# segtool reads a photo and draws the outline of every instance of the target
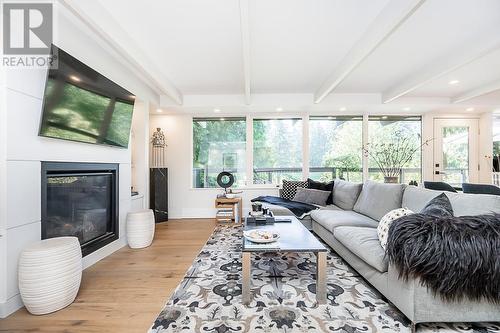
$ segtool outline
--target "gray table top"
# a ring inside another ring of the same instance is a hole
[[[272,225],[265,225],[245,224],[243,230],[248,231],[246,230],[262,229],[279,234],[280,238],[276,242],[265,244],[258,244],[250,241],[243,237],[243,252],[271,252],[275,251],[304,252],[320,252],[327,251],[326,247],[294,216],[279,216],[280,219],[290,219],[292,222],[277,222]]]

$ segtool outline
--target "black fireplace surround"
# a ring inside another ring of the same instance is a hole
[[[119,192],[119,164],[93,163],[51,162],[42,162],[41,197],[42,201],[41,212],[41,231],[42,239],[64,236],[77,236],[80,242],[83,256],[87,255],[119,238],[119,200],[118,196]]]

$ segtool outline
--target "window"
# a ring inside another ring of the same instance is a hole
[[[401,159],[405,152],[415,151],[400,170],[400,176],[397,176],[397,181],[403,183],[408,183],[413,180],[421,183],[421,118],[413,116],[409,117],[391,116],[370,116],[368,125],[369,141],[366,147],[370,153],[368,159],[369,175],[369,179],[380,181],[384,181],[383,168],[394,174],[399,173],[398,163],[393,162]]]
[[[289,119],[253,119],[253,184],[281,184],[282,179],[295,180],[302,180],[302,121],[299,117]]]
[[[358,117],[311,117],[309,121],[309,177],[315,180],[326,181],[338,178],[350,181],[358,182],[362,182],[363,178],[362,169],[362,139],[363,120],[361,116]]]
[[[246,175],[246,123],[245,118],[193,118],[193,187],[198,188],[203,188],[218,187],[216,180],[218,174],[223,171],[230,171],[235,177],[235,186],[240,186],[245,185]]]

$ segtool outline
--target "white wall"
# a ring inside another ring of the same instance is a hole
[[[222,189],[193,189],[191,179],[191,147],[192,143],[191,134],[192,118],[188,115],[152,115],[150,118],[150,136],[157,127],[161,127],[166,136],[167,144],[167,166],[169,170],[169,218],[213,218],[215,215],[214,201],[217,194],[221,193]],[[242,197],[244,202],[243,207],[245,211],[249,210],[251,199],[259,195],[277,195],[278,191],[276,188],[267,188],[265,189],[256,188],[252,189],[243,189]]]
[[[131,184],[131,149],[114,148],[38,137],[38,131],[42,108],[42,99],[45,82],[46,70],[20,69],[8,69],[6,75],[6,87],[2,91],[1,102],[5,101],[0,113],[0,230],[0,242],[0,317],[4,317],[17,309],[22,305],[17,285],[17,264],[20,251],[29,244],[40,239],[41,231],[41,161],[59,161],[119,163],[120,209],[119,215],[120,223],[120,239],[89,255],[84,258],[84,267],[88,267],[126,244],[125,229],[125,217],[131,206],[130,190]],[[95,36],[71,14],[59,8],[57,14],[58,46],[96,70],[137,95],[139,99],[159,99],[150,89],[131,73],[129,69],[118,60],[118,55],[111,53],[104,47],[104,43]]]
[[[139,192],[138,196],[133,197],[133,210],[143,209],[147,207],[149,200],[149,172],[148,168],[149,162],[149,115],[150,103],[146,101],[136,101],[134,110],[131,133],[131,155],[132,153],[131,164],[132,181],[131,185],[135,191]]]

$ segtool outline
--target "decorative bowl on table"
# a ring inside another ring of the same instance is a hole
[[[279,239],[280,235],[278,233],[274,233],[267,230],[259,229],[253,229],[255,230],[251,230],[245,231],[243,233],[244,237],[250,241],[256,243],[270,243],[274,242]]]

